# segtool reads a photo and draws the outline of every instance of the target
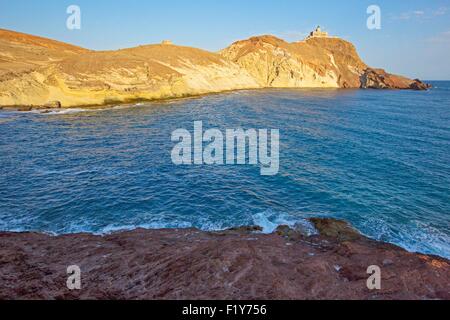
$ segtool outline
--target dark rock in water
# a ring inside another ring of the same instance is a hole
[[[276,234],[285,238],[291,241],[298,241],[303,239],[304,238],[308,237],[309,233],[303,226],[299,225],[297,225],[293,228],[290,227],[286,225],[281,225],[275,230],[275,234]]]
[[[285,225],[279,225],[275,231],[275,233],[278,235],[283,236],[285,237],[289,235],[289,234],[292,230],[289,226]]]
[[[60,109],[62,106],[60,102],[58,101],[51,101],[47,103],[42,105],[33,105],[32,108],[37,110],[48,109]]]
[[[321,236],[332,238],[339,241],[348,241],[360,239],[362,236],[359,232],[352,228],[347,222],[339,220],[333,219],[312,218],[310,220],[313,224]]]
[[[62,106],[60,101],[52,101],[47,103],[43,106],[46,108],[55,109],[60,109]]]
[[[410,85],[410,89],[417,90],[426,90],[432,88],[432,86],[423,82],[418,79],[415,79],[413,83]]]
[[[378,69],[368,68],[361,77],[361,88],[370,89],[403,89],[422,90],[426,90],[432,86],[424,83],[418,79],[412,80],[404,77],[391,74],[382,69]]]
[[[290,227],[286,225],[281,225],[275,230],[275,234],[276,234],[283,237],[291,239],[291,238],[296,236],[298,233]]]
[[[373,69],[368,68],[365,72],[361,78],[361,87],[367,89],[385,89],[389,88],[387,84],[385,82],[385,76],[381,73],[374,69]]]
[[[27,112],[32,110],[34,108],[31,106],[22,106],[17,109],[17,110],[21,112]]]

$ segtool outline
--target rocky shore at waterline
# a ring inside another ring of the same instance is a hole
[[[359,234],[344,222],[330,219],[311,219],[318,233],[310,236],[303,229],[280,226],[273,234],[262,234],[260,227],[246,227],[217,232],[205,232],[194,229],[136,230],[100,236],[88,234],[77,234],[56,236],[34,233],[0,233],[0,299],[450,299],[450,262],[443,258],[408,252],[396,246],[371,240]],[[67,288],[67,267],[79,266],[81,273],[81,289],[72,291]],[[367,271],[370,266],[378,266],[381,271],[381,289],[368,290],[367,281],[370,276]]]

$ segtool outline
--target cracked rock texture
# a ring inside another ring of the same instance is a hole
[[[64,235],[55,237],[34,233],[0,233],[0,299],[450,299],[450,262],[442,258],[407,252],[393,245],[377,242],[363,237],[344,222],[334,220],[312,219],[320,234],[309,236],[300,231],[281,226],[272,234],[261,234],[258,227],[246,227],[210,233],[192,229],[156,230],[137,230],[102,236],[83,234]],[[78,291],[69,291],[66,286],[66,268],[77,264],[81,269],[82,288]],[[367,267],[377,264],[381,269],[381,290],[369,290],[366,283],[368,278]]]

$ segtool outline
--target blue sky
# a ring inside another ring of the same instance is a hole
[[[351,41],[356,45],[361,56],[369,65],[384,68],[391,72],[424,79],[450,79],[450,0],[407,1],[401,0],[332,0],[314,1],[292,0],[160,0],[39,0],[0,0],[0,27],[47,37],[75,44],[92,49],[114,49],[159,42],[164,39],[170,39],[176,43],[216,51],[237,40],[260,34],[273,34],[289,41],[301,40],[318,23],[329,32]],[[366,26],[367,16],[366,9],[371,3],[381,7],[382,19],[382,30],[368,30]],[[81,30],[70,30],[66,29],[67,9],[68,5],[77,5],[81,8],[82,18]]]

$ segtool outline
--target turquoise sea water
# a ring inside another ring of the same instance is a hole
[[[0,111],[0,230],[63,233],[85,232],[102,233],[139,227],[153,228],[197,227],[208,231],[241,225],[260,224],[269,232],[278,224],[294,224],[313,216],[332,217],[347,220],[363,233],[373,238],[398,244],[409,250],[435,254],[450,258],[450,82],[434,82],[435,88],[427,92],[358,90],[270,90],[233,92],[192,99],[118,107],[110,110],[65,110],[47,114]],[[171,160],[171,151],[174,145],[170,138],[173,130],[180,128],[193,129],[193,122],[202,120],[205,129],[263,128],[280,130],[280,173],[275,176],[261,176],[259,168],[254,166],[174,166]]]

